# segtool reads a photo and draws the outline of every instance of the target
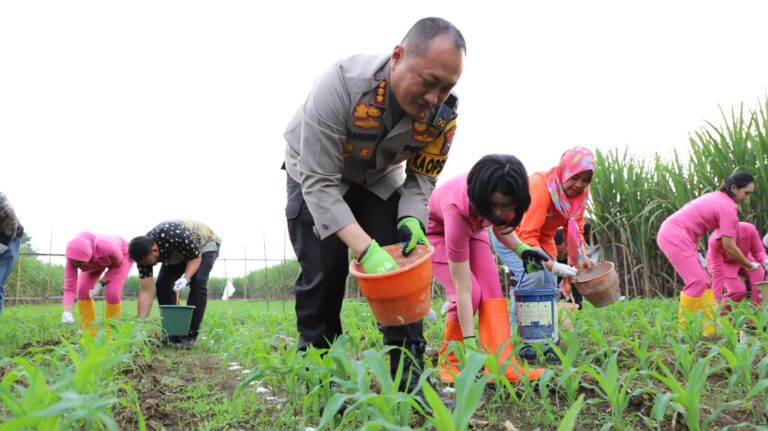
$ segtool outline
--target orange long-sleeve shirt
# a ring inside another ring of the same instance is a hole
[[[559,213],[555,207],[547,187],[547,172],[537,172],[529,177],[529,192],[531,196],[531,204],[528,210],[524,215],[520,224],[516,227],[515,232],[521,241],[533,247],[540,247],[553,258],[557,258],[556,246],[554,240],[554,236],[558,227],[563,227],[565,239],[567,237],[567,219]],[[584,224],[583,213],[576,221],[579,227],[582,244],[586,244],[583,236]]]

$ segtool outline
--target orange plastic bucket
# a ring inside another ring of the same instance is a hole
[[[572,283],[585,298],[596,307],[601,307],[612,304],[620,298],[619,279],[612,262],[606,261],[595,264],[591,267],[582,271],[570,280]]]
[[[418,321],[428,314],[431,306],[432,255],[433,247],[419,244],[408,257],[404,257],[401,251],[403,246],[397,244],[383,247],[397,262],[399,269],[391,272],[380,274],[366,274],[356,260],[350,262],[350,272],[358,281],[362,293],[368,302],[377,321],[386,326],[400,326]]]

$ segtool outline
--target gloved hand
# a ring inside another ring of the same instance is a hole
[[[750,271],[755,271],[760,268],[761,265],[756,262],[750,262],[750,266],[746,268]]]
[[[107,282],[102,279],[99,279],[96,284],[95,287],[88,292],[90,298],[93,298],[100,294],[104,287],[106,287],[107,283]]]
[[[516,255],[521,258],[525,272],[530,273],[542,270],[544,269],[543,262],[549,261],[550,257],[543,251],[534,248],[522,242],[515,248]]]
[[[478,351],[477,350],[477,344],[475,336],[471,336],[469,337],[465,337],[463,340],[464,346],[466,350]]]
[[[185,275],[183,275],[175,282],[173,290],[177,292],[181,290],[187,286],[190,282],[190,278],[189,280]]]
[[[399,268],[395,260],[391,255],[381,248],[375,240],[373,240],[367,248],[366,248],[358,259],[358,261],[363,267],[366,274],[377,274],[384,273],[396,270]]]
[[[409,216],[401,219],[397,225],[397,227],[401,241],[407,243],[402,252],[403,256],[407,256],[411,253],[418,243],[429,245],[429,242],[424,230],[423,226],[417,218]]]
[[[9,250],[9,247],[1,243],[0,244],[0,255],[4,253]]]
[[[703,269],[706,269],[707,267],[707,260],[703,257],[701,253],[699,253],[698,256],[699,261],[700,265]]]
[[[74,319],[72,313],[68,311],[64,311],[62,314],[62,318],[61,319],[62,323],[67,324],[72,324],[74,323]]]
[[[552,267],[551,272],[557,276],[565,278],[567,277],[571,277],[575,276],[578,272],[577,268],[558,262],[554,262]]]

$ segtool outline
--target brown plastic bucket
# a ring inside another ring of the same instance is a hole
[[[617,301],[620,297],[619,284],[619,279],[612,262],[605,261],[595,264],[591,267],[582,271],[570,280],[572,283],[582,295],[585,298],[596,307],[603,307],[611,304]]]
[[[432,257],[433,247],[419,244],[408,257],[404,257],[401,251],[403,246],[397,244],[383,247],[397,262],[399,269],[391,272],[380,274],[366,274],[356,260],[350,262],[350,271],[359,283],[361,292],[366,298],[377,321],[386,326],[400,326],[418,321],[428,314],[431,306]]]
[[[760,282],[755,282],[755,287],[759,290],[760,294],[762,297],[762,304],[768,304],[768,281],[764,281]]]

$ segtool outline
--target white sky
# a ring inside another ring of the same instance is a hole
[[[464,74],[456,90],[460,97],[459,126],[442,180],[468,170],[484,153],[505,152],[516,154],[531,171],[549,168],[567,146],[580,145],[604,149],[616,147],[643,154],[686,148],[688,133],[703,126],[705,120],[720,122],[718,104],[727,109],[742,102],[750,109],[768,93],[768,58],[765,54],[765,24],[768,2],[760,1],[574,1],[543,2],[395,1],[390,2],[104,1],[2,1],[0,9],[0,189],[8,195],[38,250],[62,253],[68,240],[82,230],[133,238],[168,218],[189,217],[209,224],[224,237],[223,256],[263,258],[265,245],[269,258],[293,257],[284,219],[285,175],[280,169],[284,150],[283,129],[319,74],[330,63],[356,53],[389,53],[418,18],[436,14],[458,25],[468,43],[468,54]],[[239,275],[260,265],[219,262],[213,275]]]

